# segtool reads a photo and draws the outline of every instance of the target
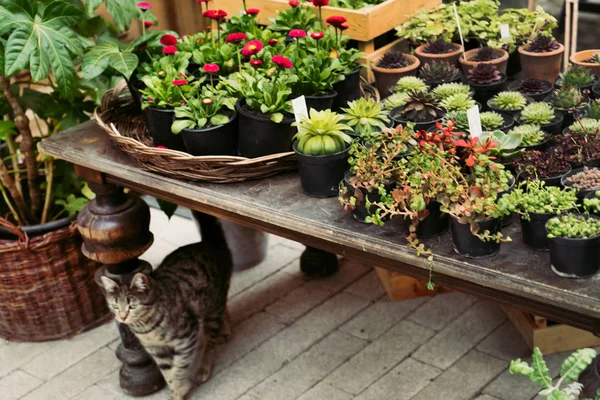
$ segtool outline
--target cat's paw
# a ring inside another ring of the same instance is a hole
[[[222,344],[228,342],[232,336],[231,321],[228,311],[226,309],[222,317],[221,324],[221,328],[218,337],[214,338],[213,341],[216,344]]]
[[[212,363],[208,365],[202,365],[199,370],[198,373],[198,381],[203,384],[209,380],[212,374]]]

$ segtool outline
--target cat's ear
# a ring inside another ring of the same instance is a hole
[[[133,290],[144,293],[148,292],[150,289],[150,280],[148,276],[142,273],[137,273],[133,278],[130,285],[130,289]]]
[[[101,276],[101,280],[104,287],[107,292],[117,292],[119,288],[119,284],[113,280],[105,276]]]

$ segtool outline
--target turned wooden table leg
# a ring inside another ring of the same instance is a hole
[[[79,214],[77,222],[84,241],[82,248],[84,255],[103,264],[96,274],[96,281],[101,287],[100,276],[106,276],[123,284],[128,284],[134,275],[139,272],[151,275],[152,269],[150,264],[137,258],[152,245],[153,237],[149,230],[150,214],[148,206],[140,199],[124,194],[123,189],[113,185],[90,182],[89,186],[96,194],[96,198],[88,203]],[[120,373],[120,385],[125,393],[135,396],[149,395],[161,389],[165,384],[163,377],[153,360],[141,346],[137,339],[125,324],[117,324],[121,338],[121,343],[116,351],[117,356],[123,363]]]
[[[300,258],[300,266],[301,270],[305,275],[315,277],[323,277],[332,275],[339,270],[339,263],[336,255],[332,253],[312,247],[307,246]]]

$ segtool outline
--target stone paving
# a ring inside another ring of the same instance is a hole
[[[372,268],[343,260],[339,273],[326,279],[310,280],[301,275],[298,258],[305,246],[271,235],[267,259],[257,267],[234,274],[229,307],[235,325],[232,340],[221,347],[212,379],[193,393],[190,399],[231,400],[507,400],[530,400],[536,398],[536,388],[526,379],[509,375],[507,368],[512,358],[529,356],[530,352],[498,306],[466,294],[455,293],[391,303]],[[0,342],[0,400],[117,400],[130,398],[120,391],[118,384],[119,362],[113,354],[119,342],[115,325],[110,323],[69,340],[40,343]],[[160,211],[152,210],[152,229],[156,238],[155,243],[143,258],[157,266],[163,257],[178,246],[196,241],[200,238],[192,221],[175,215],[170,222]],[[565,353],[547,357],[551,371],[557,372]],[[151,400],[168,400],[169,392],[165,389],[147,398]]]

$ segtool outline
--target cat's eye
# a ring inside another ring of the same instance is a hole
[[[119,309],[119,305],[117,304],[113,304],[113,308],[115,309]]]
[[[134,309],[137,307],[134,305],[130,305],[129,307],[130,309]]]

